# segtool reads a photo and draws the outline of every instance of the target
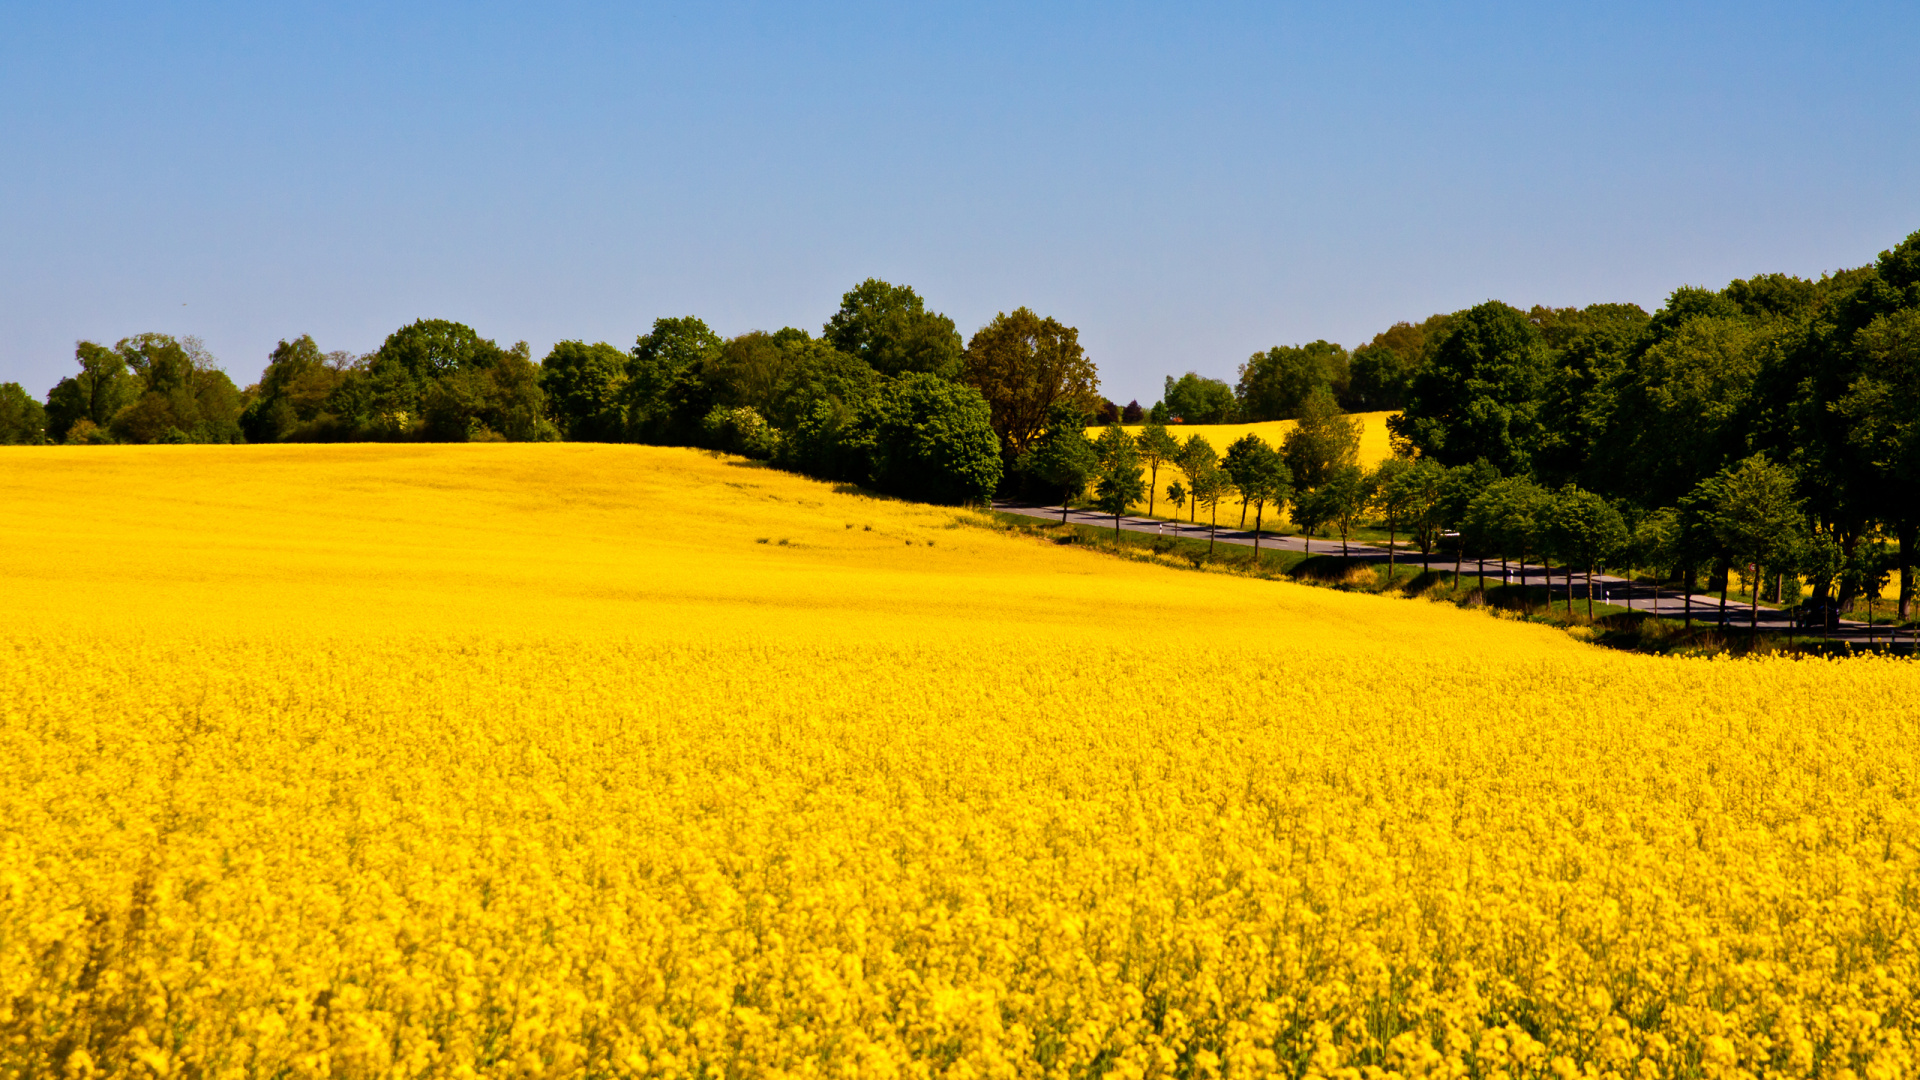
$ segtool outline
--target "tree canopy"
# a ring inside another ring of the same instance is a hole
[[[963,381],[977,390],[989,405],[993,429],[1011,456],[1024,456],[1056,405],[1066,405],[1086,417],[1099,405],[1097,370],[1078,342],[1078,330],[1022,307],[999,314],[971,337],[963,358]]]

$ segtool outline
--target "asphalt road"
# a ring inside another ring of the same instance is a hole
[[[1682,590],[1656,587],[1612,575],[1596,574],[1593,578],[1593,600],[1678,619],[1686,614],[1688,599]],[[1547,568],[1540,564],[1468,560],[1461,564],[1461,576],[1484,576],[1516,584],[1546,585]],[[1694,620],[1710,624],[1722,621],[1736,629],[1748,626],[1750,606],[1732,601],[1722,611],[1717,594],[1694,593],[1690,602]],[[1209,526],[1123,515],[1119,528],[1131,532],[1206,540]],[[1275,536],[1262,531],[1260,548],[1338,556],[1342,553],[1341,541]],[[995,511],[1060,521],[1061,507],[996,501]],[[1453,560],[1436,557],[1429,562],[1417,550],[1396,547],[1394,562],[1453,572]],[[1346,557],[1357,562],[1385,564],[1390,556],[1383,545],[1349,543],[1345,548]],[[1864,623],[1844,619],[1828,636],[1833,640],[1867,644],[1870,636]],[[1779,630],[1793,627],[1792,615],[1764,603],[1758,607],[1758,627]],[[1114,516],[1088,511],[1067,511],[1067,522],[1109,529],[1114,528]],[[1217,543],[1253,547],[1253,532],[1222,525],[1217,532]],[[1556,604],[1568,599],[1565,567],[1552,567],[1551,590]],[[1575,604],[1583,603],[1587,594],[1585,577],[1576,572],[1571,592]],[[1885,644],[1890,632],[1882,626],[1873,636],[1875,643]],[[1908,635],[1902,633],[1899,644],[1903,651],[1912,648]]]

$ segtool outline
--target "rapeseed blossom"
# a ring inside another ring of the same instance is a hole
[[[1908,661],[1672,660],[1608,653],[1544,628],[1434,605],[1129,563],[966,524],[967,511],[887,501],[688,450],[567,446],[49,448],[0,454],[0,588],[10,600],[0,659],[0,1073],[9,1076],[1904,1076],[1918,1071],[1920,676]]]

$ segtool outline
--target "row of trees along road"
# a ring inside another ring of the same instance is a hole
[[[562,341],[536,365],[525,342],[505,348],[458,322],[429,319],[396,330],[371,354],[324,353],[309,335],[278,344],[258,384],[239,391],[195,340],[145,334],[108,348],[83,341],[75,352],[81,371],[55,385],[44,406],[17,384],[0,384],[0,443],[588,440],[695,446],[738,453],[820,477],[864,485],[912,498],[951,503],[986,500],[1004,487],[1023,485],[1033,441],[1055,409],[1089,416],[1098,405],[1098,372],[1080,345],[1076,329],[1022,307],[996,317],[964,343],[950,318],[929,309],[913,289],[870,278],[846,293],[817,336],[795,327],[722,339],[698,317],[661,318],[626,351],[605,343]]]
[[[1735,281],[1721,290],[1681,287],[1653,315],[1630,303],[1521,310],[1497,301],[1391,328],[1352,353],[1325,342],[1267,350],[1242,365],[1237,386],[1196,375],[1170,378],[1135,443],[1156,500],[1158,467],[1171,463],[1183,475],[1168,497],[1210,513],[1238,494],[1256,522],[1288,503],[1294,523],[1310,534],[1331,528],[1344,538],[1365,514],[1395,535],[1404,527],[1430,556],[1439,533],[1458,531],[1454,557],[1541,555],[1589,576],[1601,567],[1638,571],[1727,599],[1735,573],[1747,583],[1750,621],[1761,602],[1793,604],[1810,588],[1810,612],[1830,620],[1859,600],[1871,605],[1897,573],[1899,619],[1913,618],[1914,551],[1920,530],[1920,232],[1865,265],[1809,280],[1776,273]],[[1075,446],[1085,416],[1061,414],[1037,442],[1030,475],[1066,499],[1078,498],[1117,456]],[[1285,479],[1275,481],[1265,456],[1243,438],[1218,462],[1204,439],[1175,443],[1163,424],[1176,418],[1186,423],[1296,418],[1301,422],[1278,452]],[[1401,409],[1389,422],[1398,457],[1371,473],[1354,462],[1342,409]]]

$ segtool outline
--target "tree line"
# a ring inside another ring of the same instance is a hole
[[[818,335],[792,327],[723,339],[698,317],[658,318],[630,349],[576,340],[560,342],[536,364],[525,342],[505,348],[457,321],[425,319],[395,331],[371,354],[324,353],[309,335],[278,343],[258,383],[239,390],[195,339],[145,333],[108,347],[84,341],[75,349],[79,372],[58,382],[43,405],[17,384],[0,384],[0,443],[81,443],[580,440],[695,446],[742,454],[807,474],[933,502],[983,502],[1019,477],[1030,444],[1055,408],[1091,415],[1098,404],[1098,372],[1079,343],[1077,329],[1023,307],[999,314],[964,342],[949,317],[929,309],[913,289],[870,278],[848,292]]]
[[[1760,602],[1799,603],[1830,622],[1857,600],[1872,604],[1897,575],[1899,618],[1913,617],[1915,543],[1920,527],[1920,232],[1865,265],[1810,280],[1776,273],[1734,281],[1721,290],[1681,287],[1652,315],[1632,303],[1522,310],[1497,301],[1392,327],[1352,353],[1324,341],[1258,352],[1242,365],[1236,385],[1190,373],[1165,380],[1165,396],[1149,410],[1103,403],[1102,419],[1145,421],[1128,451],[1118,428],[1086,441],[1063,416],[1036,466],[1063,501],[1087,495],[1105,513],[1125,513],[1127,454],[1152,486],[1159,462],[1173,462],[1185,478],[1166,496],[1217,512],[1218,499],[1239,496],[1256,520],[1290,505],[1292,520],[1307,533],[1350,530],[1362,514],[1396,534],[1404,528],[1430,557],[1436,536],[1450,535],[1456,560],[1469,553],[1560,559],[1565,567],[1634,569],[1726,600],[1735,572],[1746,582],[1750,620]],[[1300,445],[1344,446],[1325,434],[1345,410],[1389,410],[1396,457],[1370,472],[1344,452],[1304,454]],[[1214,453],[1202,437],[1174,441],[1165,424],[1299,419],[1285,446],[1263,450],[1247,435],[1211,468]],[[1131,502],[1155,502],[1151,486]]]
[[[1783,604],[1806,581],[1821,612],[1874,596],[1895,569],[1901,618],[1911,617],[1920,497],[1920,232],[1869,263],[1811,280],[1777,273],[1677,291],[1652,315],[1632,303],[1524,310],[1496,301],[1393,326],[1352,351],[1324,340],[1252,354],[1232,385],[1192,373],[1170,378],[1152,409],[1106,403],[1075,329],[1024,308],[1000,314],[966,340],[910,288],[871,279],[851,289],[817,335],[793,328],[721,338],[697,317],[661,318],[628,349],[566,340],[536,364],[524,342],[506,349],[459,323],[427,319],[398,330],[366,356],[321,352],[309,336],[278,345],[258,385],[238,390],[195,340],[152,334],[75,349],[79,372],[54,386],[43,405],[16,384],[0,384],[0,442],[199,442],[400,439],[578,439],[700,446],[739,453],[817,476],[938,502],[982,501],[997,493],[1092,494],[1102,509],[1158,500],[1158,466],[1169,463],[1184,477],[1170,499],[1217,512],[1218,499],[1240,497],[1256,523],[1283,512],[1308,531],[1350,530],[1363,514],[1405,523],[1426,551],[1438,535],[1457,534],[1456,551],[1540,553],[1583,564],[1637,568],[1724,596],[1734,572]],[[1170,446],[1165,424],[1297,419],[1288,450],[1241,439],[1205,467],[1206,447]],[[1394,475],[1362,469],[1342,447],[1349,411],[1393,411]],[[1115,428],[1090,441],[1082,429],[1092,419],[1149,421],[1137,438]]]

